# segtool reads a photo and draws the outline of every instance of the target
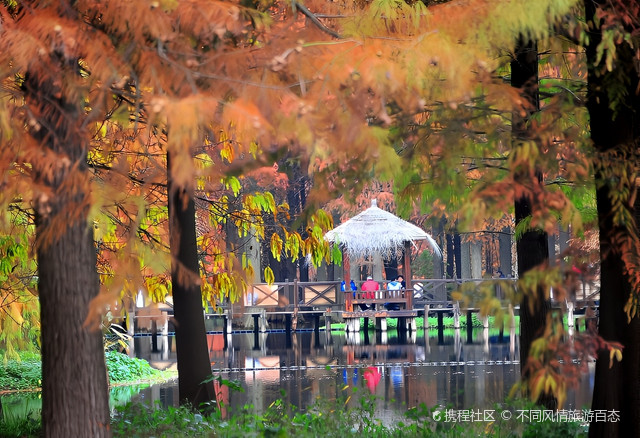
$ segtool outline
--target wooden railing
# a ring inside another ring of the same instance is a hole
[[[309,282],[292,281],[288,282],[275,283],[271,285],[260,283],[252,285],[247,294],[245,304],[253,306],[264,307],[272,307],[297,309],[301,307],[336,308],[342,308],[344,303],[343,295],[339,292],[341,281]]]
[[[370,300],[365,297],[360,289],[361,282],[355,282],[358,289],[355,293],[351,290],[341,291],[341,281],[302,282],[298,281],[275,283],[271,285],[264,283],[258,283],[251,286],[247,293],[245,304],[248,305],[269,308],[277,308],[298,309],[302,307],[316,308],[325,310],[329,307],[333,310],[352,309],[354,304],[381,304],[395,302],[404,303],[407,309],[414,308],[422,309],[426,305],[436,302],[451,302],[450,293],[464,283],[474,282],[479,283],[488,279],[412,279],[412,289],[403,290],[400,299],[390,296],[385,288],[387,282],[380,282],[381,290],[377,291],[376,299]],[[515,279],[500,279],[507,281],[515,281]]]
[[[385,304],[392,303],[403,304],[405,309],[413,309],[413,295],[414,291],[410,289],[402,289],[398,290],[388,290],[366,291],[359,290],[357,291],[344,291],[345,309],[347,311],[354,311],[354,306],[362,304],[369,306],[373,305],[378,311]]]

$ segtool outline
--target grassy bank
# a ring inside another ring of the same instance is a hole
[[[105,354],[110,384],[114,385],[127,383],[164,381],[175,376],[175,372],[160,371],[151,367],[147,361],[135,358],[131,358],[124,354],[114,351],[110,351]],[[20,360],[9,360],[4,364],[0,364],[0,394],[13,391],[38,390],[41,385],[41,379],[42,373],[40,356],[33,353],[20,353]]]
[[[0,437],[11,437],[40,436],[40,414],[42,403],[40,392],[42,370],[40,356],[32,353],[20,353],[20,360],[9,360],[4,364],[0,366],[0,394],[2,398],[0,408]],[[110,393],[110,405],[115,406],[124,405],[144,388],[153,383],[166,381],[177,376],[176,371],[159,371],[150,366],[148,362],[140,359],[131,358],[124,354],[112,351],[105,355],[111,388]]]
[[[447,421],[447,409],[428,408],[423,405],[408,410],[402,420],[391,426],[383,424],[377,413],[379,404],[384,404],[383,400],[371,397],[363,399],[359,405],[347,407],[348,399],[320,400],[311,408],[304,412],[278,401],[270,405],[264,412],[256,413],[252,406],[244,406],[241,411],[225,418],[219,411],[206,415],[195,413],[186,407],[171,407],[164,409],[138,404],[129,404],[115,409],[111,424],[114,437],[239,437],[319,437],[336,438],[361,436],[372,437],[499,437],[523,437],[552,438],[587,437],[587,428],[577,422],[548,420],[536,422],[524,421],[516,416],[519,411],[540,411],[535,406],[523,403],[512,403],[509,408],[494,408],[493,419]],[[0,425],[0,435],[10,437],[36,437],[40,431],[39,419],[32,419],[9,430]]]

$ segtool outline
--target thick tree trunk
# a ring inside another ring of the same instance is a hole
[[[608,351],[601,351],[597,357],[592,405],[592,411],[604,410],[608,412],[617,411],[620,415],[620,422],[602,421],[592,421],[589,431],[591,437],[640,437],[640,318],[635,317],[628,323],[624,307],[628,300],[631,292],[631,285],[625,273],[625,267],[619,253],[610,251],[601,259],[601,285],[599,315],[599,333],[605,340],[619,342],[624,346],[622,362],[614,361],[611,367]],[[611,211],[610,191],[605,186],[597,191],[598,214],[601,221],[600,243],[602,252],[612,248],[611,224],[609,219]],[[640,207],[636,201],[636,213],[640,211]]]
[[[49,437],[105,437],[111,435],[108,399],[108,388],[102,337],[99,328],[84,326],[91,300],[99,293],[99,280],[96,268],[96,253],[91,225],[87,222],[90,203],[90,176],[86,166],[87,144],[82,135],[83,110],[78,106],[81,102],[69,102],[61,97],[53,79],[45,72],[42,77],[28,72],[23,85],[25,99],[32,115],[38,123],[31,133],[39,150],[32,163],[35,182],[36,233],[38,268],[38,287],[41,309],[42,381],[42,409],[43,435]],[[72,69],[63,69],[64,73],[74,77]]]
[[[550,302],[545,299],[545,290],[537,289],[534,295],[525,295],[520,306],[520,359],[522,374],[524,378],[528,377],[525,367],[529,354],[531,343],[543,334],[550,309]],[[518,277],[522,277],[526,272],[546,262],[548,254],[548,242],[546,233],[534,230],[524,233],[516,244],[518,263]],[[531,215],[531,208],[527,199],[520,199],[515,202],[515,212],[516,224]]]
[[[107,381],[101,330],[84,327],[83,323],[87,315],[91,299],[99,293],[99,284],[96,268],[96,254],[93,242],[92,230],[84,220],[67,226],[54,243],[42,245],[38,249],[39,292],[41,308],[43,427],[45,436],[57,437],[84,436],[98,437],[110,436]],[[41,230],[49,226],[50,221],[39,215],[36,229],[38,236],[42,236]]]
[[[633,242],[632,233],[636,234],[640,208],[637,198],[634,207],[635,224],[614,224],[612,196],[618,196],[625,187],[632,194],[635,181],[631,181],[623,188],[620,183],[623,179],[618,177],[629,165],[637,167],[637,163],[630,162],[637,154],[640,121],[637,115],[640,110],[640,99],[637,94],[638,75],[634,66],[635,52],[625,42],[617,47],[613,71],[607,71],[600,65],[595,65],[598,45],[602,38],[599,29],[592,29],[587,48],[588,80],[588,97],[587,106],[590,117],[591,136],[597,152],[596,169],[596,195],[600,233],[601,269],[601,283],[599,317],[599,334],[604,340],[619,342],[624,346],[622,362],[613,362],[611,368],[608,351],[601,351],[597,358],[592,406],[592,410],[618,411],[621,421],[599,421],[595,419],[590,423],[589,436],[594,437],[640,437],[640,320],[637,315],[629,322],[624,307],[633,292],[622,257],[620,242]],[[627,92],[620,101],[614,103],[616,113],[611,109],[610,90],[615,85],[626,88]],[[587,20],[591,20],[595,12],[594,1],[586,0],[585,7]],[[605,156],[610,152],[616,152],[618,157]],[[622,77],[629,81],[623,83]]]
[[[522,377],[526,379],[531,373],[526,366],[532,342],[543,334],[547,321],[547,317],[550,311],[550,303],[546,298],[546,291],[539,287],[533,292],[524,296],[520,306],[520,360]],[[527,42],[520,40],[516,48],[515,58],[511,63],[511,86],[522,89],[531,106],[530,113],[539,110],[537,44],[532,41]],[[538,230],[531,230],[524,233],[516,244],[518,267],[518,277],[522,277],[526,272],[548,261],[548,238],[545,232]],[[528,140],[531,136],[529,132],[528,117],[521,117],[514,113],[513,126],[513,142],[516,147],[522,141]],[[526,197],[515,199],[515,220],[516,226],[533,214],[531,200]],[[555,408],[556,404],[555,400],[551,397],[544,395],[537,401],[549,408]],[[527,169],[522,172],[522,178],[530,178],[530,174]],[[542,176],[536,172],[538,180],[531,183],[541,183]],[[522,184],[531,184],[526,179]]]
[[[176,187],[170,175],[179,170],[172,168],[170,156],[168,156],[168,185],[172,264],[171,275],[174,306],[176,349],[179,378],[178,382],[180,403],[189,403],[195,409],[207,409],[202,403],[209,403],[215,400],[210,359],[209,360],[204,320],[201,289],[199,285],[199,267],[197,255],[195,208],[193,197],[184,189]]]

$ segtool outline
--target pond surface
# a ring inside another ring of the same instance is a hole
[[[471,332],[450,329],[440,333],[436,330],[420,331],[400,338],[393,329],[385,333],[372,331],[348,334],[342,331],[299,331],[288,335],[284,332],[219,334],[208,334],[209,353],[214,374],[239,383],[245,392],[234,391],[223,386],[220,390],[228,410],[237,410],[248,404],[260,412],[279,399],[303,409],[312,405],[319,398],[357,408],[361,397],[373,394],[378,398],[378,414],[381,419],[390,421],[401,417],[407,409],[422,404],[448,406],[453,409],[490,409],[504,402],[520,374],[518,337],[514,333],[501,335],[496,330],[478,329]],[[171,336],[158,336],[155,342],[149,335],[134,339],[134,354],[149,361],[159,369],[175,365],[175,342]],[[590,375],[584,377],[578,388],[569,391],[565,410],[590,407],[594,367],[592,362]],[[132,398],[151,401],[160,400],[162,404],[176,404],[178,400],[178,385],[174,382],[145,389]],[[368,388],[362,375],[368,367],[374,367],[381,376],[375,388]]]
[[[226,412],[235,411],[251,404],[257,412],[261,412],[278,400],[305,409],[313,405],[318,398],[341,406],[358,407],[360,398],[373,394],[377,397],[376,414],[385,423],[396,421],[410,408],[423,403],[430,407],[438,405],[457,409],[491,409],[504,402],[520,374],[518,337],[513,333],[500,335],[497,330],[477,329],[469,332],[465,330],[421,330],[399,337],[394,329],[384,333],[372,331],[348,334],[343,331],[300,331],[287,335],[284,331],[256,334],[252,332],[231,334],[213,333],[207,335],[210,359],[215,375],[227,380],[237,381],[245,392],[234,391],[225,386],[219,388]],[[154,385],[122,386],[111,388],[111,406],[133,401],[177,406],[179,400],[177,381]],[[151,336],[139,335],[131,343],[131,354],[147,360],[157,369],[176,368],[175,340],[172,336]],[[39,393],[2,395],[2,406],[5,416],[25,416],[30,412],[39,410],[41,403]],[[589,363],[590,374],[584,377],[578,387],[569,391],[565,409],[589,408],[591,400],[594,363]],[[363,376],[371,366],[380,374],[380,381],[369,389]]]

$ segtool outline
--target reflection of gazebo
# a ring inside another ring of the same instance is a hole
[[[394,255],[403,257],[403,275],[407,284],[407,288],[411,288],[411,277],[410,254],[411,244],[416,241],[426,240],[439,258],[441,255],[441,250],[433,238],[422,229],[388,212],[377,207],[377,201],[373,199],[372,206],[325,234],[325,239],[332,243],[340,245],[343,251],[343,258],[344,280],[348,285],[351,279],[350,270],[350,260],[366,259],[381,256],[387,259]]]

